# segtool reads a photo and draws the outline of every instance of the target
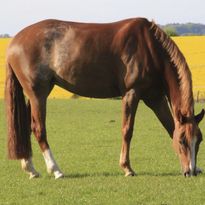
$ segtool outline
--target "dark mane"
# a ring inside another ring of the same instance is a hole
[[[154,35],[159,42],[160,42],[162,46],[170,57],[170,61],[175,65],[180,83],[181,100],[183,103],[183,109],[187,109],[189,106],[193,107],[193,99],[192,84],[192,80],[191,73],[188,66],[185,58],[173,40],[158,26],[157,26],[153,21],[149,30],[153,31]]]

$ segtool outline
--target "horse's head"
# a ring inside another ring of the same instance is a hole
[[[199,114],[194,117],[187,117],[183,116],[180,111],[177,117],[177,121],[175,124],[175,129],[173,137],[173,145],[178,155],[181,162],[182,168],[184,175],[184,176],[197,175],[198,170],[196,169],[196,165],[197,155],[199,148],[199,146],[202,140],[202,135],[200,130],[198,126],[199,122],[203,119],[205,110],[202,110],[200,114]]]

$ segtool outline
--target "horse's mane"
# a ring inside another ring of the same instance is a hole
[[[156,39],[160,42],[162,46],[166,51],[170,58],[170,60],[174,65],[176,69],[178,75],[179,83],[180,81],[181,102],[182,109],[189,110],[190,106],[193,108],[193,99],[192,84],[192,80],[191,73],[188,66],[185,58],[173,40],[158,26],[152,21],[151,27],[150,28],[153,32]]]

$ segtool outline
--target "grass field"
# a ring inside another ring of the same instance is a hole
[[[3,107],[3,100],[0,100],[0,131],[1,129],[0,142],[1,146],[0,153],[0,165],[1,169],[0,176],[0,205],[31,205],[36,204],[41,205],[96,205],[147,205],[191,205],[195,204],[200,205],[205,203],[204,187],[205,183],[205,173],[197,177],[184,178],[180,172],[180,167],[178,159],[173,150],[171,141],[167,134],[153,114],[144,104],[140,103],[135,123],[135,128],[131,149],[131,160],[133,167],[137,172],[137,176],[129,178],[125,178],[118,165],[121,142],[121,100],[60,100],[54,99],[48,101],[47,125],[49,142],[58,163],[66,176],[63,180],[57,180],[47,175],[43,159],[38,146],[35,140],[33,140],[34,163],[37,170],[42,174],[41,178],[33,180],[29,180],[27,175],[21,171],[20,164],[18,161],[10,161],[6,159],[5,143],[5,138],[6,134]],[[205,149],[204,142],[202,142],[198,158],[198,166],[205,170]],[[197,113],[205,105],[197,103],[196,108]],[[205,133],[205,124],[203,120],[201,127],[202,132]]]
[[[177,44],[185,56],[192,72],[193,82],[194,95],[196,99],[196,96],[199,91],[199,97],[204,98],[205,98],[205,36],[188,36],[186,37],[174,37],[173,39]],[[3,92],[5,75],[5,58],[6,48],[10,40],[11,39],[0,39],[0,98],[4,97],[3,96]],[[58,87],[55,87],[55,88],[52,93],[51,92],[50,98],[70,98],[73,94],[66,91],[65,91]]]

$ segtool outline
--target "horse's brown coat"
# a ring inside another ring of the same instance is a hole
[[[174,42],[154,23],[142,18],[135,18],[108,24],[90,24],[69,22],[54,20],[46,20],[27,27],[15,36],[8,49],[7,62],[7,67],[8,73],[6,83],[6,96],[8,117],[9,137],[9,142],[13,140],[17,141],[21,134],[29,142],[29,138],[20,128],[15,127],[13,134],[10,127],[17,122],[19,123],[25,109],[20,111],[17,118],[15,110],[11,110],[12,104],[19,104],[12,95],[13,87],[8,83],[16,76],[29,100],[31,107],[31,126],[43,152],[49,147],[46,137],[45,119],[46,117],[46,100],[54,85],[58,85],[67,90],[83,96],[97,98],[109,98],[118,96],[122,96],[123,100],[122,141],[122,148],[120,160],[120,164],[127,175],[133,175],[129,160],[129,150],[134,124],[135,114],[139,100],[142,99],[155,113],[172,138],[174,134],[173,141],[181,159],[184,173],[195,172],[195,170],[190,170],[189,166],[191,158],[191,144],[193,139],[197,138],[196,149],[196,155],[198,151],[201,135],[198,125],[194,117],[194,104],[192,90],[191,74],[185,59]],[[19,158],[31,156],[31,151],[29,145],[27,151],[17,152],[15,147],[15,143],[10,143],[9,146],[11,158]],[[183,134],[186,139],[187,145],[185,149],[181,148],[180,140]],[[189,122],[181,121],[182,117],[184,119],[191,119]],[[204,113],[203,110],[201,114],[198,118],[203,118]],[[172,114],[171,113],[168,103],[170,103]]]

